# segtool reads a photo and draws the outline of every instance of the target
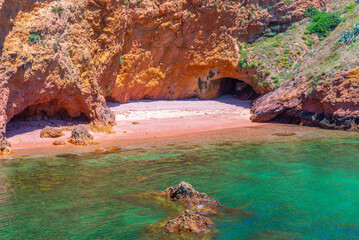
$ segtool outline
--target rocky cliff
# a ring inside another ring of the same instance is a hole
[[[260,122],[266,122],[275,119],[288,121],[292,123],[298,123],[309,126],[319,126],[324,128],[333,129],[358,130],[359,120],[359,68],[346,72],[340,72],[334,77],[329,79],[325,79],[314,89],[308,88],[308,79],[301,77],[297,78],[286,85],[273,92],[267,94],[256,100],[252,109],[254,113],[253,120]]]
[[[156,99],[182,99],[192,97],[206,99],[218,97],[222,79],[227,78],[242,80],[248,84],[259,94],[265,94],[274,90],[269,74],[260,68],[240,68],[238,63],[243,54],[241,50],[245,43],[254,41],[269,29],[279,26],[280,31],[285,31],[292,23],[303,19],[308,6],[320,8],[324,6],[326,0],[302,0],[282,1],[278,0],[230,1],[197,0],[88,0],[0,0],[0,77],[1,81],[0,110],[0,137],[4,140],[5,124],[13,118],[40,119],[54,116],[72,118],[83,116],[96,123],[114,124],[114,116],[106,105],[105,98],[122,103],[143,98]],[[287,87],[264,96],[256,102],[254,110],[256,121],[269,120],[282,113],[289,114],[294,109],[291,101],[282,104],[282,109],[278,110],[268,104],[278,100],[278,97]],[[310,101],[322,100],[325,94],[326,88],[323,84],[323,91],[315,90],[309,101],[301,97],[296,98],[299,107],[295,108],[295,112],[301,113],[311,107]],[[331,114],[336,111],[328,111],[324,113]],[[356,109],[356,103],[352,102],[353,108]],[[297,88],[299,82],[292,86]]]

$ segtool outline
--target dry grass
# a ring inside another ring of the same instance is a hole
[[[267,83],[277,88],[294,78],[294,76],[302,75],[316,82],[323,76],[322,79],[329,79],[335,75],[338,71],[346,71],[359,66],[359,42],[349,45],[338,43],[341,34],[353,28],[355,24],[359,23],[359,4],[356,4],[354,0],[328,0],[326,10],[333,12],[343,12],[345,7],[351,4],[355,4],[355,14],[353,19],[349,18],[349,13],[342,14],[342,18],[346,19],[326,38],[321,40],[314,34],[305,34],[305,30],[309,25],[309,20],[307,19],[298,23],[294,23],[295,27],[289,29],[285,32],[269,38],[262,37],[244,51],[247,53],[247,62],[254,67],[261,68],[270,72],[271,78],[267,79]],[[309,39],[315,40],[313,45],[307,44]]]
[[[306,77],[311,78],[321,75],[334,76],[336,72],[349,70],[359,66],[359,46],[358,42],[351,45],[349,45],[338,43],[341,34],[351,29],[355,23],[359,23],[359,15],[356,13],[354,20],[348,19],[343,22],[333,31],[331,35],[314,45],[307,55],[307,59],[312,58],[310,61],[309,67],[304,70],[303,73]],[[345,1],[330,1],[327,8],[331,8],[336,11],[343,11],[344,7],[350,4],[353,4],[353,1]],[[355,4],[357,13],[358,13],[359,8],[359,4]],[[341,16],[344,18],[348,17],[348,13]]]

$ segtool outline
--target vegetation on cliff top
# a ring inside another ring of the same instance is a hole
[[[262,72],[265,77],[265,81],[275,89],[291,80],[296,76],[303,76],[307,78],[309,88],[314,88],[322,81],[326,81],[341,71],[351,70],[359,65],[359,58],[354,56],[359,56],[359,46],[356,42],[355,27],[356,23],[359,23],[359,17],[357,13],[359,5],[350,0],[340,1],[329,0],[326,8],[322,11],[308,7],[307,18],[299,22],[295,23],[284,32],[277,34],[274,28],[267,30],[263,36],[257,39],[254,43],[240,46],[239,51],[242,57],[239,61],[239,68],[256,68],[257,72]],[[339,42],[343,34],[351,34],[352,40],[350,45]]]

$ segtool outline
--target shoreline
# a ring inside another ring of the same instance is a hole
[[[116,133],[110,134],[103,132],[91,132],[97,145],[81,146],[74,145],[67,142],[71,134],[69,127],[63,122],[54,120],[34,122],[22,122],[9,124],[10,127],[7,132],[8,138],[12,145],[13,154],[1,156],[0,159],[8,159],[26,156],[52,156],[69,153],[84,153],[93,151],[106,152],[106,148],[116,147],[121,148],[129,148],[139,146],[151,147],[156,146],[165,146],[169,144],[188,142],[193,143],[197,142],[232,141],[240,139],[242,141],[257,141],[264,140],[275,141],[283,138],[271,134],[283,132],[295,132],[296,135],[288,138],[301,138],[323,137],[329,134],[339,134],[343,131],[326,130],[308,127],[301,127],[294,125],[267,123],[255,123],[249,120],[250,114],[251,101],[240,101],[230,96],[224,96],[216,100],[151,101],[145,100],[123,104],[109,103],[110,109],[115,113],[117,125],[111,129]],[[69,128],[64,132],[65,136],[58,138],[40,138],[40,132],[46,125]],[[53,145],[54,140],[63,140],[67,144],[58,146]],[[82,122],[71,122],[76,126]]]

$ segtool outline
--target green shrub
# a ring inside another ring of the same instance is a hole
[[[246,68],[248,64],[247,65],[246,58],[243,58],[239,59],[239,60],[238,64],[239,68]]]
[[[272,79],[274,83],[278,83],[279,81],[279,80],[278,76],[272,76],[271,79]]]
[[[306,16],[309,16],[311,22],[310,26],[308,26],[307,30],[311,33],[315,33],[320,37],[325,37],[329,35],[339,24],[342,20],[342,19],[339,14],[334,13],[322,12],[321,12],[316,9],[312,7],[309,7]]]
[[[58,45],[57,43],[53,45],[53,50],[56,52],[58,52],[59,48],[59,43]]]
[[[29,37],[29,41],[28,39],[29,43],[30,44],[35,43],[35,44],[39,43],[40,39],[40,35],[36,34],[30,34]]]
[[[275,42],[271,45],[274,47],[279,47],[280,45],[280,43],[279,42]]]
[[[267,76],[271,75],[271,72],[269,70],[265,70],[265,75],[269,75]]]
[[[307,39],[309,40],[305,41],[305,44],[308,46],[312,46],[314,42],[314,40],[312,39]]]
[[[61,13],[65,10],[60,6],[56,7],[54,7],[52,8],[52,12],[59,14],[63,14]]]
[[[349,5],[347,5],[344,9],[344,13],[347,13],[354,10],[355,9],[355,5],[353,4]]]
[[[253,62],[249,64],[249,67],[252,68],[256,68],[257,67],[255,63]]]

